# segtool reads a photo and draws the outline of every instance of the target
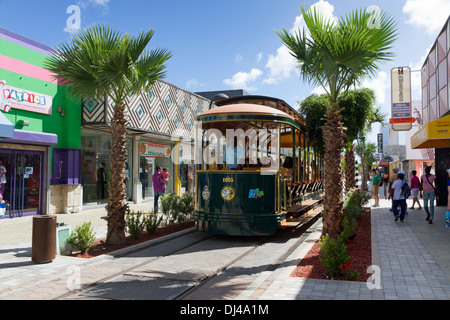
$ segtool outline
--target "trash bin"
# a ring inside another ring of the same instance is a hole
[[[55,259],[56,251],[56,216],[46,215],[41,215],[33,217],[32,242],[32,261],[36,263],[45,263],[50,262]]]

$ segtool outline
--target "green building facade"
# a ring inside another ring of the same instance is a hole
[[[60,84],[43,65],[45,57],[50,54],[50,48],[4,29],[0,28],[0,183],[0,193],[7,206],[4,217],[27,215],[78,212],[81,206],[80,167],[81,103],[74,101],[67,92],[67,88]]]

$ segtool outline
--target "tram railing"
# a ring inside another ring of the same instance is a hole
[[[310,199],[314,199],[321,196],[323,189],[324,181],[322,180],[309,181],[307,182],[293,183],[292,175],[291,176],[285,172],[279,171],[276,176],[276,184],[275,197],[276,213],[281,213],[287,211],[292,207],[300,204],[304,201]]]

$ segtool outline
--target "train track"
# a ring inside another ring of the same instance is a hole
[[[266,266],[266,270],[273,271],[295,250],[304,239],[303,235],[308,229],[320,216],[321,208],[317,208],[316,214],[312,214],[305,223],[295,228],[283,228],[273,235],[264,237],[230,237],[202,234],[198,234],[195,230],[170,239],[183,243],[186,238],[186,243],[170,249],[158,256],[149,259],[89,284],[83,286],[79,289],[66,293],[53,299],[57,300],[88,299],[133,299],[129,296],[120,296],[116,291],[126,291],[125,285],[133,283],[135,288],[129,292],[136,294],[136,299],[151,299],[151,296],[145,296],[151,289],[160,292],[164,291],[153,289],[159,285],[165,288],[173,287],[172,293],[162,297],[153,297],[158,300],[180,300],[194,293],[217,276],[223,273],[237,262],[265,245],[286,239],[295,239],[283,252],[277,259]],[[217,256],[217,261],[206,261],[201,263],[208,264],[220,263],[217,266],[213,265],[210,270],[200,276],[185,270],[177,273],[176,267],[172,274],[152,271],[152,266],[163,265],[167,261],[175,261],[175,266],[185,263],[184,253],[189,251],[193,254],[205,253],[205,258],[208,254],[208,248],[214,248],[215,246],[224,251],[231,250],[230,257],[221,257],[221,250]],[[122,254],[118,259],[131,257],[134,255],[145,254],[145,250],[151,250],[164,242],[162,241]],[[234,242],[230,247],[236,247],[236,252],[225,247],[229,242]],[[178,279],[182,273],[186,273],[186,278]],[[143,293],[139,297],[139,290]]]

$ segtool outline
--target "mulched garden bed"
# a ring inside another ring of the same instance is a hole
[[[371,275],[367,273],[367,268],[372,265],[371,234],[371,213],[366,213],[363,217],[358,220],[358,225],[355,239],[346,241],[347,250],[347,254],[352,257],[352,262],[350,267],[350,271],[358,271],[360,276],[354,280],[357,281],[366,281]],[[298,277],[318,279],[327,279],[325,270],[320,263],[319,258],[320,247],[317,241],[290,276],[294,277]],[[347,280],[344,278],[337,278],[336,276],[335,280]]]
[[[147,241],[154,239],[176,232],[189,228],[193,227],[196,223],[193,221],[189,221],[181,224],[173,224],[158,228],[154,233],[149,234],[148,232],[144,231],[140,237],[136,239],[132,238],[131,236],[127,236],[125,244],[119,245],[110,245],[106,244],[104,239],[96,241],[90,250],[83,254],[79,253],[73,253],[71,256],[79,258],[87,258],[87,259],[128,247]]]

